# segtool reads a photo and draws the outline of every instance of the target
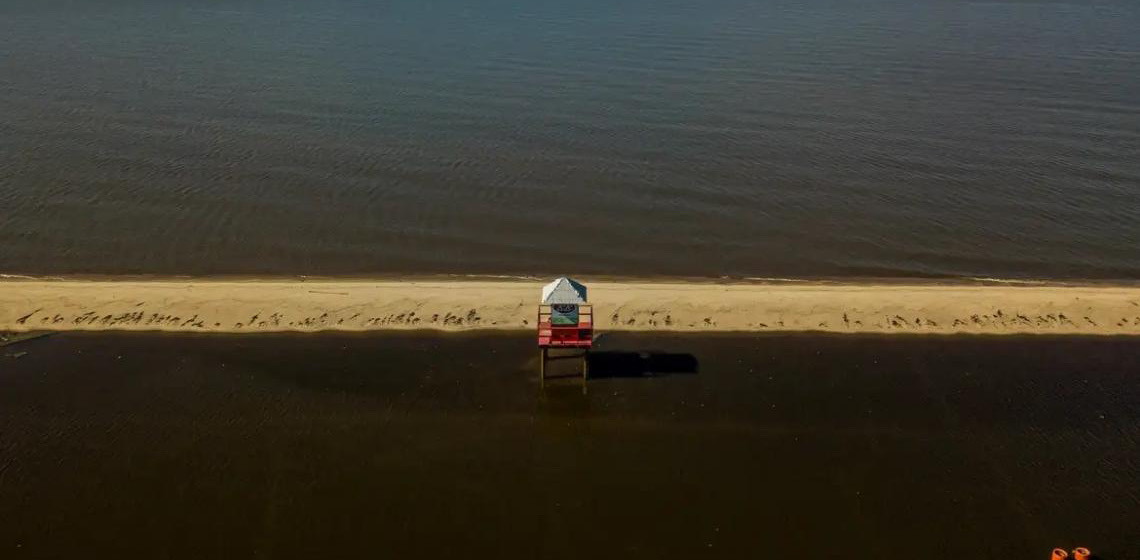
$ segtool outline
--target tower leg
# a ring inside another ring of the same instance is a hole
[[[589,367],[588,356],[588,351],[585,351],[582,355],[582,388],[583,394],[587,394],[588,365]]]
[[[545,380],[545,370],[547,359],[547,348],[544,347],[540,349],[540,387],[544,388]]]

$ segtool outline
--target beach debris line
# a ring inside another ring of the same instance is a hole
[[[293,281],[74,281],[54,282],[0,281],[0,331],[133,330],[137,331],[244,332],[411,330],[530,330],[535,328],[534,299],[544,283],[509,281],[414,281],[410,280],[297,282]],[[591,318],[593,327],[616,331],[728,331],[751,332],[816,331],[851,333],[955,334],[1057,334],[1140,335],[1140,286],[1051,286],[1014,288],[949,285],[900,285],[848,284],[787,286],[674,282],[600,281],[591,283],[589,302],[605,312]],[[574,285],[564,284],[551,289],[575,291]]]
[[[537,320],[538,345],[540,349],[540,385],[545,387],[547,361],[551,359],[550,349],[578,350],[570,357],[580,357],[582,362],[581,377],[583,393],[587,391],[588,367],[588,353],[593,344],[594,334],[593,307],[587,301],[587,290],[586,286],[568,277],[559,277],[542,288]]]

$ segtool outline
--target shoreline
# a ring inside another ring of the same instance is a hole
[[[49,280],[8,277],[0,280],[0,331],[148,331],[220,333],[415,330],[459,331],[533,329],[542,280],[410,279],[155,279]],[[1037,334],[1140,335],[1140,286],[1091,284],[969,284],[916,281],[892,283],[784,282],[609,281],[586,279],[599,331],[678,332],[807,332],[909,334]]]
[[[948,276],[823,276],[801,277],[707,276],[658,276],[575,274],[569,276],[588,285],[598,283],[688,285],[697,284],[764,286],[770,285],[851,286],[940,286],[1073,287],[1095,287],[1140,288],[1140,279],[1118,278],[1015,278]],[[557,276],[512,275],[504,274],[410,273],[344,275],[268,274],[42,274],[0,273],[0,285],[11,282],[190,282],[194,283],[323,282],[357,283],[464,282],[546,283]]]

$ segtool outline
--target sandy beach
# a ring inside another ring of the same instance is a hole
[[[412,330],[513,330],[533,328],[541,283],[524,281],[404,280],[63,280],[11,279],[0,281],[0,331],[105,330],[243,333],[247,332]],[[857,333],[1123,334],[1140,335],[1140,286],[872,284],[598,281],[588,283],[598,328],[608,331],[719,331],[752,332],[809,331]]]

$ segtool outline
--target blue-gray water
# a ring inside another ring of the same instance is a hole
[[[0,273],[323,274],[578,272],[623,275],[770,276],[952,276],[1140,279],[1140,3],[1130,0],[972,2],[959,0],[510,0],[282,1],[0,0]]]

